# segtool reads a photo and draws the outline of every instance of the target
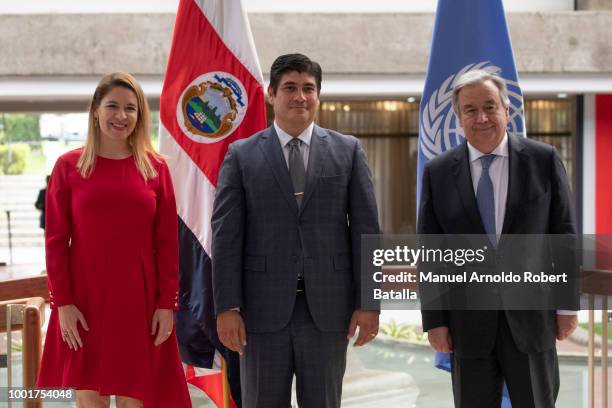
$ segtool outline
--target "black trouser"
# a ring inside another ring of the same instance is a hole
[[[464,357],[453,354],[452,365],[452,376],[455,407],[460,408],[495,408],[500,406],[503,383],[506,382],[513,408],[554,408],[559,389],[559,373],[557,355],[555,348],[539,353],[525,354],[517,349],[504,312],[500,310],[496,342],[493,352],[489,356],[476,358]]]

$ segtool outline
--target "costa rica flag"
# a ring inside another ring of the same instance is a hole
[[[179,220],[180,273],[179,280],[179,311],[176,318],[178,341],[182,359],[188,365],[187,376],[189,382],[203,389],[215,389],[219,377],[197,374],[204,372],[198,368],[212,369],[216,353],[221,353],[228,364],[228,373],[233,399],[239,406],[240,396],[238,358],[222,346],[217,337],[212,294],[211,251],[212,232],[210,222],[218,173],[229,144],[238,139],[247,137],[266,127],[266,111],[263,86],[263,79],[246,13],[239,0],[180,0],[176,18],[172,43],[160,101],[160,151],[165,155],[173,179]]]

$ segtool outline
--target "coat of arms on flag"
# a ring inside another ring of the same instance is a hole
[[[215,143],[232,134],[240,125],[245,115],[248,104],[248,96],[241,82],[235,77],[229,73],[217,71],[204,74],[195,79],[185,90],[181,96],[177,108],[177,119],[184,133],[194,141],[204,143]]]

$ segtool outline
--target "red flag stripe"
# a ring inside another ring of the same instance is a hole
[[[227,149],[227,144],[237,139],[250,136],[255,131],[265,127],[265,108],[262,84],[258,82],[225,45],[196,3],[190,0],[181,2],[177,15],[173,41],[160,102],[160,119],[164,126],[193,161],[205,174],[213,186],[216,186],[218,171]],[[207,72],[220,71],[230,73],[240,81],[245,88],[249,101],[244,118],[239,126],[221,143],[197,143],[185,135],[179,124],[176,112],[180,97],[185,89],[199,76]]]

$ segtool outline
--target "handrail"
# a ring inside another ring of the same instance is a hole
[[[583,271],[582,280],[582,293],[588,296],[589,311],[588,312],[588,331],[589,335],[588,346],[588,408],[595,408],[595,332],[594,328],[595,314],[595,296],[601,296],[601,318],[602,322],[601,349],[601,407],[606,408],[608,407],[608,347],[608,296],[612,296],[612,270],[590,269]]]
[[[0,316],[2,316],[0,323],[0,332],[7,332],[7,349],[9,370],[8,375],[9,387],[11,380],[11,372],[10,368],[12,363],[10,358],[11,354],[11,332],[21,328],[22,336],[22,359],[23,363],[22,378],[23,388],[34,388],[35,386],[40,366],[42,338],[41,327],[44,322],[45,317],[45,299],[41,297],[33,297],[35,298],[17,299],[0,302]],[[42,407],[42,401],[25,401],[23,405],[26,408],[38,408]],[[17,315],[14,314],[17,308]]]
[[[47,301],[48,301],[47,274],[43,274],[41,275],[0,281],[0,301],[18,298],[41,297]]]
[[[612,296],[612,271],[599,269],[589,269],[583,271],[581,286],[582,288],[581,292],[585,294],[589,294],[607,296]]]
[[[8,280],[0,282],[0,332],[7,332],[7,316],[6,309],[9,304],[24,305],[22,316],[11,324],[11,330],[22,330],[22,353],[23,369],[22,373],[23,387],[30,388],[35,387],[40,365],[42,346],[42,335],[41,328],[45,320],[45,303],[48,299],[47,274],[35,276]],[[23,406],[27,408],[37,408],[42,407],[42,402],[36,401],[26,401]]]

